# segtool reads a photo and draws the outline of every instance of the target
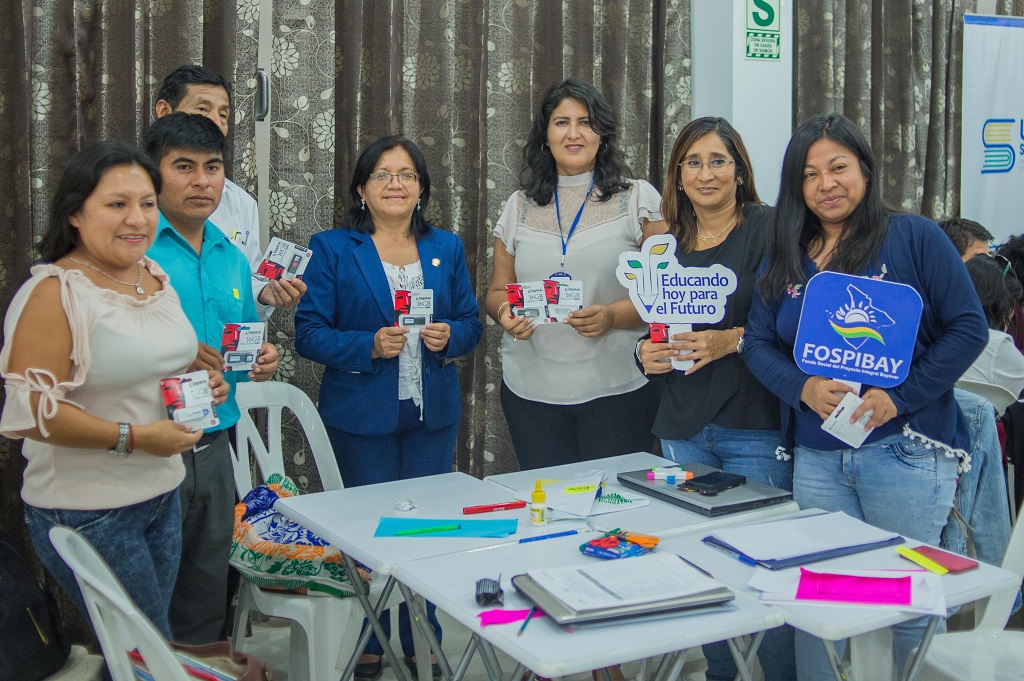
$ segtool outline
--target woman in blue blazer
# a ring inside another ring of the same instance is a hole
[[[422,215],[430,195],[430,182],[423,154],[410,140],[392,135],[374,142],[359,156],[350,187],[352,206],[337,229],[314,235],[309,245],[314,255],[303,277],[309,288],[296,313],[296,348],[300,355],[325,365],[318,408],[327,429],[346,487],[451,472],[461,410],[459,386],[454,359],[472,352],[483,334],[477,303],[471,287],[463,246],[457,236],[430,226]],[[419,288],[433,291],[433,321],[425,326],[397,326],[395,310],[396,291],[414,292]],[[354,673],[358,681],[379,678],[381,647],[374,637]],[[407,664],[412,664],[413,646],[407,609],[400,607],[400,633]],[[428,617],[440,637],[433,606],[428,606]]]

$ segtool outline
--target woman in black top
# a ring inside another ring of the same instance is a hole
[[[664,388],[653,431],[661,439],[664,455],[681,464],[697,462],[743,475],[750,479],[788,490],[792,489],[792,462],[780,447],[778,399],[755,379],[742,362],[743,330],[752,301],[757,268],[764,252],[764,223],[771,209],[759,203],[749,158],[739,135],[724,118],[707,117],[692,121],[679,134],[671,154],[661,208],[665,223],[678,242],[677,258],[684,267],[709,267],[717,263],[734,271],[738,281],[736,291],[728,297],[724,319],[715,325],[694,325],[694,332],[675,334],[668,344],[654,344],[646,337],[638,343],[637,354],[646,376],[663,376]],[[785,627],[769,632],[758,654],[767,681],[795,678],[791,628]],[[737,671],[725,643],[704,646],[709,679],[733,679]],[[685,372],[672,369],[671,357],[696,362]]]

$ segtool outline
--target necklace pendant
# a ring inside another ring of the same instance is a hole
[[[145,292],[144,291],[141,285],[135,285],[135,290],[137,294],[141,295]]]

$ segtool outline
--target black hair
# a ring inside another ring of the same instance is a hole
[[[986,228],[976,221],[958,217],[938,221],[938,225],[949,238],[962,256],[966,253],[967,249],[976,241],[982,241],[989,244],[994,237]]]
[[[997,249],[997,253],[1008,259],[1018,279],[1024,281],[1024,234],[1010,237],[1004,244]]]
[[[353,231],[370,234],[376,232],[370,212],[362,207],[362,198],[359,193],[359,189],[364,186],[377,166],[381,157],[386,151],[396,148],[401,148],[407,152],[413,162],[415,171],[419,177],[418,182],[421,191],[419,197],[419,208],[413,211],[410,228],[413,235],[418,239],[428,234],[430,226],[423,216],[429,201],[430,193],[430,179],[425,158],[416,144],[403,136],[394,135],[380,138],[369,145],[358,157],[350,186],[351,207],[343,217],[339,226]]]
[[[157,96],[157,101],[165,99],[175,111],[185,96],[190,85],[210,85],[220,87],[225,90],[230,105],[232,97],[232,88],[230,83],[216,72],[202,66],[189,64],[177,68],[164,78]]]
[[[671,151],[661,205],[661,211],[671,233],[685,253],[693,251],[697,244],[697,222],[692,203],[683,189],[680,165],[694,144],[708,134],[713,134],[722,142],[735,164],[736,192],[736,227],[743,223],[743,208],[747,203],[760,204],[761,202],[756,189],[750,160],[740,135],[724,117],[703,117],[690,122],[679,133]]]
[[[51,207],[47,230],[40,243],[39,248],[42,262],[53,262],[68,254],[80,243],[79,231],[70,224],[69,218],[81,209],[86,200],[93,193],[107,171],[114,167],[129,166],[139,166],[147,173],[157,194],[161,191],[161,178],[158,168],[149,157],[136,147],[117,140],[106,140],[89,146],[76,153],[68,162],[58,182]]]
[[[860,275],[868,265],[876,260],[888,228],[890,210],[884,205],[874,157],[868,141],[859,128],[843,115],[833,113],[814,116],[796,129],[786,150],[783,161],[777,205],[766,231],[766,247],[767,267],[758,287],[765,300],[777,300],[789,285],[806,281],[801,262],[802,256],[814,241],[823,238],[824,232],[819,219],[806,204],[803,193],[805,163],[810,147],[820,139],[828,139],[855,154],[866,181],[865,195],[850,215],[825,270]]]
[[[1004,277],[1004,265],[986,254],[980,254],[967,261],[966,266],[969,275],[980,300],[990,329],[1005,331],[1009,323],[1014,307],[1014,298],[1007,286]]]
[[[205,152],[218,153],[223,159],[227,152],[227,142],[219,127],[211,120],[199,114],[187,114],[180,111],[163,116],[152,122],[145,136],[145,151],[158,166],[165,155],[172,149],[187,149]]]
[[[616,114],[602,94],[591,84],[578,78],[571,77],[553,85],[545,94],[533,121],[523,153],[524,167],[520,177],[522,187],[528,197],[540,206],[551,203],[558,180],[556,165],[547,144],[548,126],[552,112],[567,98],[575,99],[588,109],[591,129],[600,136],[601,141],[594,163],[594,182],[597,200],[606,201],[613,195],[630,187],[626,179],[629,174],[623,155],[616,145],[618,123]]]

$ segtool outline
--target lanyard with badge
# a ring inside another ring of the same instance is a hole
[[[550,279],[555,280],[561,279],[570,280],[573,278],[564,270],[568,243],[572,236],[580,220],[585,207],[594,187],[594,181],[592,178],[587,192],[567,234],[563,232],[561,220],[557,186],[554,191],[554,197],[556,208],[556,216],[558,223],[562,252],[561,262],[559,271],[550,275]]]

